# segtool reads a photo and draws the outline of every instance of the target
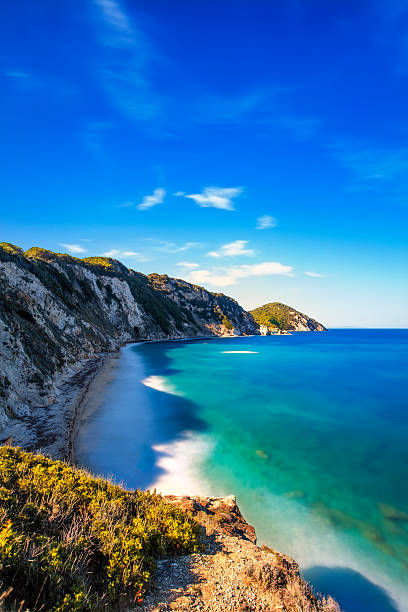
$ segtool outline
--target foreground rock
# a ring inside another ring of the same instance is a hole
[[[269,611],[304,612],[341,612],[338,604],[330,597],[326,599],[316,596],[308,585],[301,579],[298,566],[294,560],[267,547],[256,547],[255,529],[246,523],[239,510],[234,497],[218,498],[165,496],[165,500],[192,514],[202,526],[206,552],[158,561],[155,584],[136,610],[143,610],[147,612],[200,610],[210,612],[238,611],[243,612]]]

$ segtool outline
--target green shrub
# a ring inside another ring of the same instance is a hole
[[[222,320],[222,322],[225,327],[230,330],[234,328],[234,326],[230,320],[225,316],[227,315],[223,315]]]
[[[128,491],[101,478],[94,477],[82,470],[69,467],[66,463],[10,447],[0,447],[0,593],[10,587],[14,589],[7,599],[9,609],[24,599],[24,606],[32,612],[40,611],[59,612],[108,610],[140,600],[154,572],[156,558],[163,555],[184,554],[201,550],[200,529],[191,517],[163,501],[159,495],[138,491]]]
[[[282,303],[274,302],[265,305],[251,311],[250,311],[258,325],[264,325],[268,327],[274,327],[283,330],[291,329],[292,325],[291,324],[293,316],[299,313],[294,309]]]

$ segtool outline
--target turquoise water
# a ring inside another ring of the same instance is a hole
[[[100,409],[87,419],[77,441],[76,459],[94,471],[107,474],[138,488],[157,485],[160,490],[197,487],[197,491],[214,495],[236,494],[242,512],[255,527],[260,541],[294,557],[318,590],[333,593],[347,612],[408,610],[408,421],[407,400],[408,366],[408,330],[335,330],[324,333],[299,333],[288,336],[233,338],[134,345],[123,350],[118,370]]]

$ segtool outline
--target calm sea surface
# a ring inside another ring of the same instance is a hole
[[[113,382],[109,385],[100,408],[87,418],[76,442],[76,460],[96,473],[109,474],[131,487],[154,488],[169,493],[235,494],[243,514],[256,528],[259,541],[296,558],[306,576],[321,592],[334,594],[346,612],[408,611],[408,330],[333,330],[321,333],[298,333],[288,336],[233,338],[131,345],[123,350]]]

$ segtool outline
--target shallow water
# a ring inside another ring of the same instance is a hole
[[[100,409],[86,420],[77,441],[76,460],[98,473],[109,474],[133,487],[156,487],[162,492],[236,494],[242,512],[255,527],[260,541],[293,556],[319,591],[334,593],[347,612],[408,610],[408,491],[406,473],[408,462],[407,434],[408,330],[335,330],[324,333],[298,333],[290,336],[235,338],[136,345],[123,349],[118,371]]]

